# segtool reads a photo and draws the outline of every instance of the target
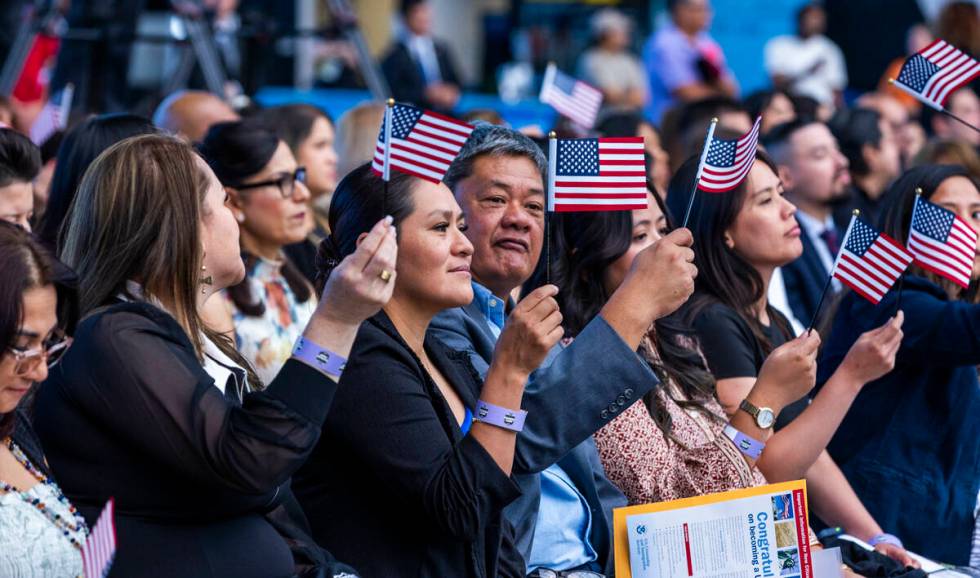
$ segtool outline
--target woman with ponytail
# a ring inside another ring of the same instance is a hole
[[[284,247],[304,240],[308,231],[310,192],[305,183],[305,168],[299,166],[288,145],[267,128],[253,121],[234,121],[213,125],[200,148],[202,154],[226,190],[232,210],[241,227],[241,251],[247,276],[239,283],[228,288],[221,299],[212,300],[207,310],[206,318],[213,327],[234,336],[236,346],[249,362],[263,382],[271,381],[289,356],[293,345],[316,308],[311,285],[284,251]]]

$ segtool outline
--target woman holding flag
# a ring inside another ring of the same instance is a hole
[[[894,371],[862,389],[827,448],[869,511],[889,531],[901,535],[910,549],[934,559],[955,564],[980,564],[980,554],[974,544],[971,559],[971,536],[977,536],[976,508],[980,489],[980,384],[976,373],[980,360],[980,262],[974,230],[980,230],[980,183],[961,166],[925,165],[910,170],[893,185],[885,197],[884,232],[907,245],[916,260],[905,277],[901,291],[890,291],[876,307],[852,291],[842,298],[820,361],[819,377],[824,379],[840,365],[843,356],[860,332],[883,322],[899,308],[905,313],[904,336]]]
[[[846,361],[828,382],[829,388],[809,406],[805,396],[786,407],[777,419],[770,407],[756,405],[746,398],[757,382],[764,362],[773,351],[793,337],[789,322],[769,304],[766,295],[773,270],[799,257],[802,251],[799,228],[794,217],[795,207],[784,198],[775,165],[763,151],[754,151],[754,163],[734,187],[718,194],[698,191],[691,210],[690,227],[694,236],[695,262],[702,274],[696,279],[696,292],[683,311],[686,321],[693,326],[710,369],[716,380],[717,399],[730,417],[739,412],[751,414],[761,428],[775,428],[780,435],[773,437],[757,465],[771,483],[807,477],[814,513],[829,524],[843,526],[850,534],[875,543],[875,547],[905,564],[914,563],[892,537],[886,536],[862,505],[824,449],[850,404],[864,384],[889,372],[902,336],[900,314],[864,335],[846,351]],[[689,159],[678,171],[671,183],[667,206],[674,215],[685,214],[698,181],[699,158]]]

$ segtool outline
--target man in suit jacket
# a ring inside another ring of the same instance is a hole
[[[382,61],[382,70],[396,100],[410,103],[440,112],[450,113],[458,103],[460,92],[460,78],[447,46],[443,43],[434,39],[431,34],[431,8],[427,0],[402,0],[401,12],[405,26],[405,36],[392,47]]]
[[[813,119],[799,119],[773,127],[765,140],[765,145],[777,164],[780,179],[785,189],[785,195],[797,208],[796,217],[801,229],[802,255],[795,261],[781,268],[789,303],[795,317],[806,324],[813,318],[844,234],[836,227],[833,218],[833,207],[845,199],[850,181],[847,158],[840,151],[836,140],[826,125]],[[840,283],[834,278],[830,290],[835,293],[840,290]]]
[[[684,284],[684,272],[635,268],[618,297],[637,294],[638,300],[612,298],[609,306],[566,348],[557,346],[527,384],[522,405],[529,415],[517,443],[513,474],[524,494],[504,511],[507,518],[515,527],[516,541],[533,576],[538,568],[564,571],[582,569],[612,574],[612,508],[626,505],[626,498],[605,476],[591,435],[658,384],[652,370],[634,353],[640,339],[654,319],[667,314],[684,301],[689,293],[674,290]],[[474,251],[471,267],[475,298],[468,306],[443,312],[430,325],[436,336],[452,348],[467,352],[477,371],[485,376],[511,301],[510,293],[529,278],[539,258],[543,242],[544,191],[542,175],[546,165],[544,155],[529,138],[504,127],[482,124],[477,127],[444,178],[463,209]],[[667,265],[667,253],[643,255],[647,264]],[[663,251],[683,250],[669,239]]]

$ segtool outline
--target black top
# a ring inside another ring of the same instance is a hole
[[[286,543],[262,515],[277,507],[283,486],[314,447],[337,384],[300,362],[289,360],[266,390],[245,395],[242,405],[224,396],[203,368],[183,330],[170,315],[147,303],[120,303],[95,312],[79,325],[74,344],[38,391],[34,412],[34,423],[58,484],[91,524],[109,497],[115,496],[118,551],[110,576],[210,578],[230,576],[264,578],[293,575],[293,560]]]
[[[707,305],[694,317],[693,324],[704,356],[712,373],[717,380],[732,378],[756,377],[766,358],[767,354],[747,323],[735,310],[721,303],[716,302]],[[799,400],[785,407],[777,418],[775,429],[780,429],[789,423],[807,407],[809,399],[805,396]],[[771,318],[771,324],[762,328],[773,349],[787,342],[792,337],[783,333],[776,322]],[[782,314],[770,307],[769,314],[778,318],[786,327],[790,327],[790,323]]]
[[[448,114],[453,111],[441,108],[428,101],[425,95],[426,84],[420,63],[417,62],[404,42],[394,44],[381,62],[381,67],[396,100]],[[460,86],[460,78],[448,47],[441,41],[433,40],[434,47],[441,77],[444,83]]]
[[[416,355],[401,338],[383,311],[363,324],[354,345],[320,441],[306,465],[296,474],[293,486],[311,524],[316,541],[359,570],[364,578],[432,577],[437,578],[487,578],[524,576],[524,563],[513,544],[513,529],[502,517],[502,509],[519,495],[518,485],[498,467],[491,456],[473,436],[464,436],[446,401]],[[453,352],[428,333],[424,345],[427,354],[468,408],[475,407],[482,385],[465,352]],[[337,475],[334,464],[345,463],[345,475]]]

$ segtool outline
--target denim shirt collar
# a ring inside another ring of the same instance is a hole
[[[488,321],[494,325],[499,329],[503,329],[506,315],[506,301],[496,296],[488,289],[475,281],[473,281],[472,285],[474,293],[474,301],[477,305]]]

